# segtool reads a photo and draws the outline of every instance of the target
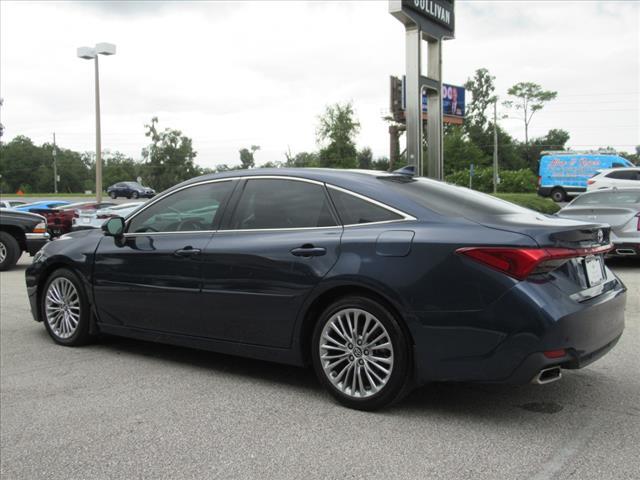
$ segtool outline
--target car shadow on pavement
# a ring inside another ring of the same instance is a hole
[[[436,382],[419,387],[401,401],[380,413],[389,415],[420,416],[437,414],[447,416],[477,418],[489,417],[493,421],[510,423],[528,412],[532,414],[552,415],[561,411],[567,406],[586,407],[581,400],[587,392],[593,394],[592,387],[600,383],[598,373],[592,371],[568,372],[560,381],[547,385],[512,385]],[[307,392],[316,396],[324,391],[310,367],[304,368],[176,346],[110,336],[103,336],[92,348],[106,348],[117,353],[156,359],[161,362],[179,363],[195,368],[207,370],[213,375],[222,374],[237,377],[241,380],[249,379],[253,382],[277,385],[286,389]],[[335,402],[327,393],[326,402]]]

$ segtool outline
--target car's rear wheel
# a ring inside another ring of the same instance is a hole
[[[312,356],[314,368],[321,382],[338,401],[348,407],[363,410],[375,410],[386,406],[400,399],[406,390],[409,374],[409,344],[403,331],[393,314],[380,304],[368,298],[354,296],[344,298],[334,303],[324,311],[315,327],[312,343]]]
[[[21,250],[17,240],[10,234],[6,232],[0,232],[0,271],[4,271],[13,267],[17,262],[21,254]]]
[[[551,192],[550,197],[556,202],[561,202],[566,201],[567,195],[566,197],[566,192],[561,188],[554,188]]]
[[[111,197],[109,198],[116,199],[117,197],[117,196],[116,192],[112,191],[113,192],[110,192],[109,196]]]
[[[75,273],[67,269],[58,269],[46,281],[41,298],[41,305],[40,312],[41,318],[49,334],[56,343],[67,346],[76,346],[86,344],[91,338],[89,331],[89,320],[90,316],[89,307],[83,287],[80,280]]]

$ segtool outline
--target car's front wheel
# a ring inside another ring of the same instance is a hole
[[[135,191],[133,193],[132,191],[131,197],[134,199],[138,199],[139,197],[139,193]]]
[[[110,198],[115,199],[117,198],[117,195],[115,191],[113,191],[109,193]]]
[[[0,231],[0,271],[4,271],[13,267],[17,262],[21,254],[21,250],[17,240],[9,233]]]
[[[379,303],[365,297],[352,296],[344,298],[329,306],[321,316],[315,327],[312,343],[312,357],[314,368],[321,382],[338,401],[348,407],[363,410],[375,410],[386,406],[400,399],[407,390],[410,368],[409,342],[394,315]]]
[[[76,346],[85,344],[90,340],[89,325],[90,312],[84,289],[80,280],[76,274],[70,270],[63,268],[53,272],[46,282],[41,297],[40,315],[48,333],[55,342],[67,346]]]

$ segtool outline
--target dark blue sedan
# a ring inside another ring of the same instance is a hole
[[[603,355],[615,345],[624,330],[625,286],[603,263],[603,254],[610,249],[609,226],[549,217],[478,192],[407,174],[313,169],[278,169],[229,172],[195,178],[160,194],[124,220],[118,217],[107,220],[102,230],[70,233],[42,248],[25,274],[34,319],[42,321],[53,340],[62,345],[80,345],[102,332],[297,365],[312,364],[322,384],[344,405],[370,411],[396,401],[415,386],[431,381],[459,381],[545,384],[559,379],[562,370],[581,368]]]

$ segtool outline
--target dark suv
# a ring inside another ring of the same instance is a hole
[[[32,256],[46,243],[48,242],[50,237],[47,231],[47,222],[45,217],[37,214],[17,211],[9,209],[0,208],[0,271],[8,270],[14,266],[24,251],[26,251]]]
[[[120,182],[108,187],[107,192],[112,199],[116,199],[118,197],[123,197],[136,199],[139,198],[151,198],[156,194],[155,190],[144,186],[136,182]]]

